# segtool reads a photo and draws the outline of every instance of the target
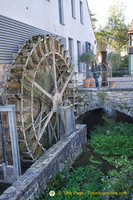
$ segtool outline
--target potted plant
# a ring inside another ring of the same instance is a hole
[[[86,63],[84,64],[88,65],[88,69],[89,67],[89,66],[92,62],[92,61],[96,60],[96,58],[93,52],[91,51],[87,53],[83,53],[79,58],[78,61],[82,63]],[[88,87],[96,85],[94,83],[94,79],[89,76],[90,77],[85,77],[87,78],[83,80],[84,86],[85,88]]]
[[[115,88],[116,86],[116,81],[109,81],[109,88]]]

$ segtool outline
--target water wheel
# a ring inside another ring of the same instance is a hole
[[[65,91],[70,80],[71,80],[74,73],[72,65],[70,65],[71,59],[69,56],[69,52],[64,50],[64,45],[56,37],[50,36],[36,36],[31,39],[33,40],[26,41],[24,45],[19,47],[21,48],[18,53],[14,55],[14,59],[13,63],[10,67],[10,71],[7,83],[7,90],[5,95],[6,99],[6,103],[16,105],[16,113],[18,134],[20,146],[21,156],[22,160],[29,159],[34,160],[51,145],[56,142],[60,139],[60,123],[59,116],[57,112],[58,108],[64,103],[65,99]]]

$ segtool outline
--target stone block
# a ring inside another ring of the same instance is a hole
[[[65,130],[65,136],[67,136],[67,137],[73,132],[76,130],[75,121],[74,113],[73,109],[73,105],[72,105],[65,107],[61,107],[61,111],[59,112],[61,112],[61,116]]]
[[[86,125],[76,125],[76,131],[70,134],[69,138],[64,138],[53,146],[34,163],[23,175],[21,175],[19,179],[0,196],[0,200],[23,200],[34,199],[42,192],[46,189],[46,185],[48,181],[52,178],[53,175],[58,173],[60,171],[65,167],[67,163],[71,163],[82,151],[83,150],[83,146],[87,139],[87,130]]]

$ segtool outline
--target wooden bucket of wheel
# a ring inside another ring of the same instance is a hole
[[[84,88],[89,88],[90,86],[90,79],[85,79],[83,80]]]

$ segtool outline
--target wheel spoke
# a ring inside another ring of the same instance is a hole
[[[24,77],[29,81],[38,89],[44,94],[48,97],[53,101],[53,99],[52,95],[51,95],[47,92],[38,84],[34,81],[34,79],[27,74],[25,72]]]
[[[58,92],[57,83],[56,69],[55,55],[55,51],[54,47],[55,49],[54,44],[54,37],[52,40],[52,51],[53,49],[52,53],[53,65],[53,70],[54,80],[55,92]]]
[[[57,64],[56,63],[56,68],[57,68],[60,75],[61,75],[60,69],[59,68]]]
[[[35,129],[36,129],[41,125],[43,121],[45,121],[47,117],[52,113],[50,111],[44,118],[40,120],[38,124],[36,123]]]
[[[44,52],[42,48],[42,43],[40,39],[39,44],[39,48],[42,58],[46,57],[45,56]]]
[[[58,141],[57,137],[55,133],[55,126],[54,128],[52,124],[50,120],[50,126],[52,130],[52,134],[54,135],[56,142]]]
[[[34,47],[33,55],[37,62],[38,63],[40,63],[40,60],[38,55],[37,52],[36,48]]]
[[[49,122],[54,112],[53,109],[47,116],[47,118],[45,122],[45,123],[41,129],[41,130],[38,137],[38,142],[40,140]]]
[[[63,77],[65,74],[65,72],[63,72],[59,78],[57,82],[57,87],[58,85],[61,81],[62,81]],[[53,94],[55,91],[55,87],[52,92]],[[59,88],[58,87],[58,89],[59,89]]]
[[[48,100],[44,98],[44,97],[39,95],[37,92],[37,91],[34,90],[34,87],[33,89],[35,94],[36,96],[37,94],[38,99],[39,97],[41,101],[46,104],[50,106],[52,106],[52,102],[51,105],[49,101],[48,103]],[[25,84],[27,83],[23,83],[23,86],[26,90],[31,92],[31,88],[30,87]]]
[[[47,56],[49,53],[46,41],[46,39],[44,39],[44,45]]]
[[[72,68],[72,71],[71,71],[69,76],[66,81],[61,91],[61,94],[62,96],[69,82],[74,74],[74,70]]]
[[[45,109],[42,108],[39,119],[39,122],[43,122],[42,121],[42,116],[44,111],[43,110]],[[41,129],[41,123],[38,125],[37,137],[40,133]],[[46,112],[46,107],[45,110]]]

